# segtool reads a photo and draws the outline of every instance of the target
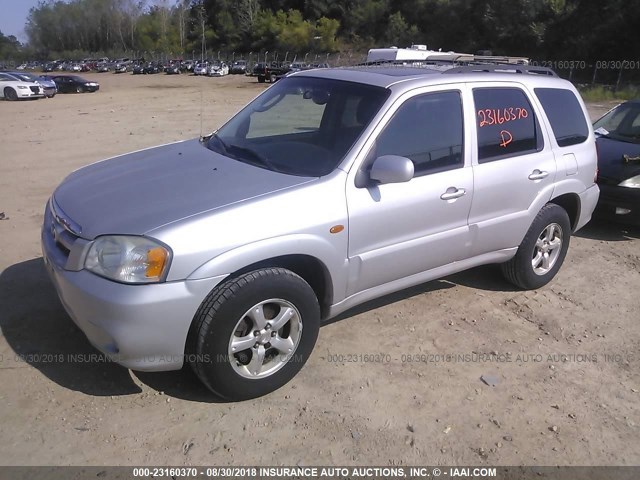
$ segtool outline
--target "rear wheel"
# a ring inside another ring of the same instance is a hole
[[[265,83],[265,79],[266,81],[265,77],[262,76],[258,76],[258,82],[261,83]]]
[[[4,96],[7,100],[14,101],[18,99],[18,97],[17,93],[13,88],[7,87],[6,87],[4,91]]]
[[[517,286],[524,289],[534,289],[542,287],[552,280],[562,265],[567,252],[570,240],[571,227],[568,213],[561,207],[554,204],[547,204],[537,215],[519,247],[517,253],[512,259],[501,266],[506,279]]]
[[[243,400],[262,396],[279,388],[293,378],[302,367],[310,355],[318,335],[320,319],[320,311],[318,301],[312,288],[300,277],[291,271],[280,268],[267,268],[250,272],[225,282],[211,292],[196,313],[189,338],[190,361],[197,375],[206,386],[221,397],[231,400]]]

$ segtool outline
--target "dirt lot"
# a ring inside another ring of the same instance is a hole
[[[27,102],[0,102],[0,210],[7,217],[0,224],[0,465],[24,465],[203,464],[349,465],[476,464],[499,465],[640,465],[640,229],[593,223],[574,237],[564,266],[552,284],[538,291],[518,292],[503,280],[496,266],[488,266],[429,283],[371,303],[323,327],[313,355],[301,373],[285,387],[267,397],[237,404],[219,403],[188,371],[153,374],[134,373],[112,363],[68,361],[70,355],[86,359],[96,352],[64,312],[43,269],[38,236],[45,202],[57,184],[73,169],[112,155],[199,135],[202,123],[207,133],[265,88],[247,77],[209,78],[96,74],[102,90],[95,94],[59,95],[53,99]],[[487,386],[479,379],[483,374],[497,377],[497,386]],[[594,117],[609,106],[592,106]]]

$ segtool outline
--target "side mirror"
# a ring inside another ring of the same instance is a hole
[[[382,184],[407,182],[413,178],[414,174],[414,166],[412,161],[405,157],[394,155],[385,155],[375,159],[370,171],[370,179],[374,180]]]

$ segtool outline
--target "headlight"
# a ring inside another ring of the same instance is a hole
[[[618,186],[622,187],[633,188],[640,188],[640,174],[625,180],[618,185]]]
[[[17,88],[22,90],[26,90],[30,88],[27,86],[22,85],[18,85]]]
[[[109,236],[98,237],[90,248],[85,261],[85,268],[93,273],[117,281],[127,283],[154,283],[162,281],[170,263],[171,253],[168,248],[146,237],[130,236]]]

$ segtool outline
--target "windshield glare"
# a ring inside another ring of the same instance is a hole
[[[390,92],[382,88],[342,81],[303,77],[289,77],[280,80],[251,103],[212,136],[208,143],[208,148],[235,159],[279,172],[302,176],[323,176],[334,170],[383,104]]]
[[[606,136],[614,139],[636,143],[640,143],[640,103],[630,102],[621,105],[615,108],[594,123],[594,130],[603,129],[607,132]]]

